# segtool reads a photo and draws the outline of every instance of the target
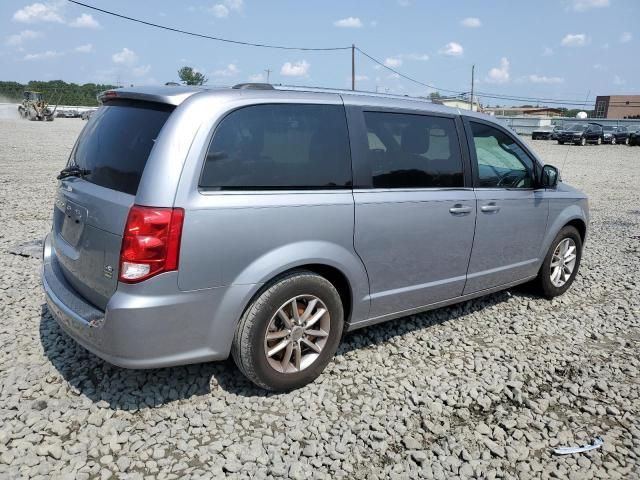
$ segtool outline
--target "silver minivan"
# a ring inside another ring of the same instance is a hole
[[[51,232],[45,240],[42,278],[49,310],[64,330],[84,347],[111,363],[128,368],[151,368],[233,358],[241,371],[260,387],[280,391],[294,389],[314,380],[331,360],[344,332],[484,295],[534,279],[547,298],[567,291],[578,271],[588,223],[588,203],[584,194],[560,181],[557,168],[545,164],[512,132],[485,115],[453,109],[415,99],[353,92],[276,87],[265,84],[245,84],[221,90],[184,87],[126,88],[102,93],[102,105],[89,119],[60,174]]]

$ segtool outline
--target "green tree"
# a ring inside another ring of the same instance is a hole
[[[191,67],[185,66],[178,70],[178,74],[180,79],[184,84],[189,85],[202,85],[209,80],[201,73],[196,71]]]
[[[438,99],[442,98],[441,94],[437,91],[436,91],[429,93],[429,98],[432,100]]]

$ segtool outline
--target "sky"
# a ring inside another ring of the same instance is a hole
[[[244,41],[302,47],[339,47],[355,45],[389,67],[429,85],[456,91],[470,91],[471,66],[475,64],[475,88],[484,104],[510,104],[500,99],[482,98],[482,93],[593,102],[596,95],[640,93],[640,0],[581,0],[491,1],[469,0],[430,1],[424,0],[319,0],[210,0],[206,1],[130,0],[82,0],[87,4],[150,22],[208,35]],[[0,3],[0,80],[26,81],[60,79],[74,83],[157,84],[178,80],[177,69],[189,65],[208,76],[210,85],[231,85],[242,82],[267,81],[276,83],[343,88],[351,86],[351,50],[317,52],[255,48],[191,37],[138,24],[85,8],[63,0],[40,1],[4,0]],[[356,52],[356,89],[412,95],[428,95],[433,89],[408,81]]]

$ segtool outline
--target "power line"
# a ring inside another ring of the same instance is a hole
[[[74,0],[68,0],[69,2],[106,14],[149,26],[187,35],[212,40],[234,44],[264,48],[287,50],[308,51],[331,51],[351,49],[351,46],[345,47],[324,47],[320,48],[302,47],[297,47],[248,42],[217,37],[188,31],[176,28],[158,24],[135,18],[93,6]]]

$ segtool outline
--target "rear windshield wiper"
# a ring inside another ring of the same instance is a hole
[[[81,168],[77,165],[72,165],[67,167],[60,171],[60,172],[56,178],[59,180],[69,177],[73,176],[77,176],[82,177],[91,173],[91,170]]]

